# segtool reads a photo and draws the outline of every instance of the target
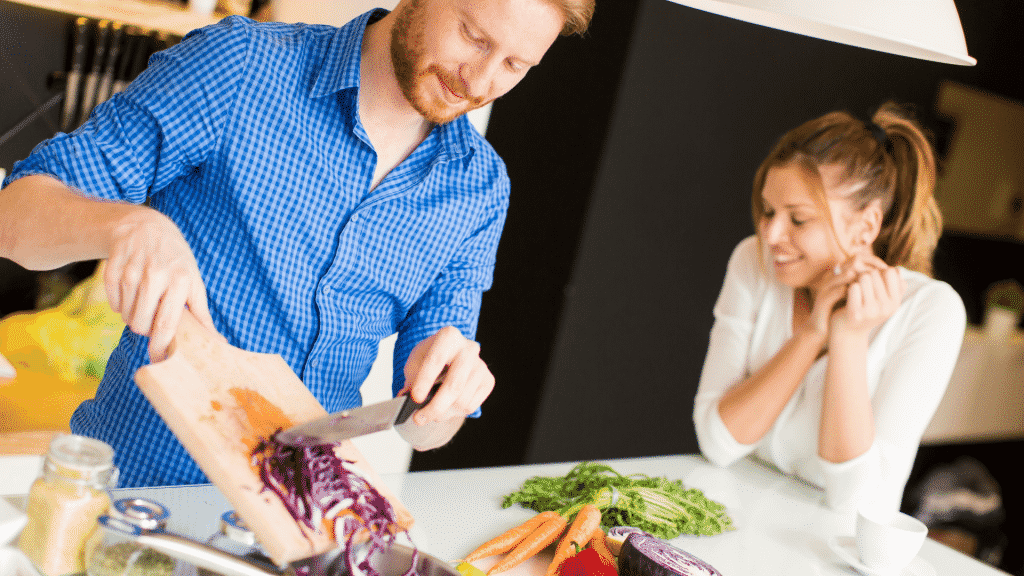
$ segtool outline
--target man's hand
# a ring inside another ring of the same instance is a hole
[[[131,330],[137,334],[149,337],[149,353],[152,363],[164,360],[186,305],[204,327],[216,333],[208,307],[205,288],[193,254],[186,240],[172,221],[155,210],[139,210],[113,228],[104,279],[111,308],[120,314]]]
[[[404,390],[408,390],[416,402],[422,402],[428,395],[436,379],[447,366],[447,371],[432,401],[414,414],[412,419],[418,426],[455,419],[460,420],[475,411],[493,390],[495,379],[479,355],[480,349],[479,344],[464,337],[458,329],[449,326],[440,330],[432,336],[419,343],[410,354],[404,369],[406,382]]]
[[[40,174],[22,177],[0,191],[0,257],[8,258],[31,270],[50,270],[74,261],[107,260],[103,277],[110,305],[134,332],[150,338],[150,358],[155,362],[163,359],[186,305],[201,323],[216,334],[208,308],[205,288],[189,245],[171,220],[149,207],[88,197],[71,189],[56,178]]]

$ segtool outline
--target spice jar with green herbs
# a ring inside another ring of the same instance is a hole
[[[170,576],[175,572],[177,561],[163,553],[147,547],[137,542],[127,534],[135,531],[152,532],[164,531],[169,514],[168,510],[157,502],[140,498],[123,498],[113,503],[110,515],[101,517],[101,523],[113,523],[127,528],[124,534],[118,530],[104,530],[101,541],[95,548],[91,549],[86,563],[88,576]]]

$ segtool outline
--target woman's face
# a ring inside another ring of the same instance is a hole
[[[764,212],[757,227],[763,244],[768,248],[772,266],[779,281],[792,288],[810,288],[813,292],[837,266],[858,250],[869,249],[873,236],[869,238],[865,233],[863,213],[855,211],[847,197],[857,185],[840,185],[840,168],[836,166],[823,166],[820,170],[834,229],[819,203],[815,200],[814,191],[804,170],[791,163],[771,168],[767,173],[762,192]]]

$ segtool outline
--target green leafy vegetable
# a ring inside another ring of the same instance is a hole
[[[709,499],[697,488],[684,488],[681,480],[669,480],[663,477],[651,477],[644,474],[621,475],[609,466],[591,462],[581,462],[563,477],[549,477],[535,476],[525,481],[521,489],[504,497],[502,505],[505,509],[517,503],[538,512],[557,511],[571,521],[580,508],[590,502],[602,510],[602,527],[606,529],[615,526],[632,526],[664,539],[674,538],[682,534],[701,535],[716,535],[733,529],[731,518],[726,514],[724,505]]]

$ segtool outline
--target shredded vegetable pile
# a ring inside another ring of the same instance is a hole
[[[369,562],[374,553],[386,551],[394,541],[398,530],[395,512],[389,501],[370,485],[350,461],[338,458],[334,453],[335,445],[291,446],[276,441],[273,437],[261,441],[252,452],[252,463],[257,468],[265,488],[275,493],[295,519],[313,530],[333,529],[337,542],[345,544],[347,556],[346,562],[350,574],[356,574],[355,567],[370,576],[380,576]],[[357,561],[353,539],[364,529],[369,539],[365,556],[362,561]],[[412,568],[404,576],[415,574],[416,558],[414,550]]]
[[[502,503],[504,509],[516,504],[541,512],[549,510],[556,511],[570,519],[581,508],[588,503],[596,505],[602,512],[601,525],[605,529],[615,526],[631,526],[665,539],[674,538],[682,534],[701,535],[717,535],[733,529],[731,518],[725,513],[725,506],[709,499],[697,488],[684,488],[681,480],[669,480],[663,477],[652,477],[642,474],[622,475],[606,465],[583,461],[563,477],[533,477],[527,480],[519,490],[505,496]]]

